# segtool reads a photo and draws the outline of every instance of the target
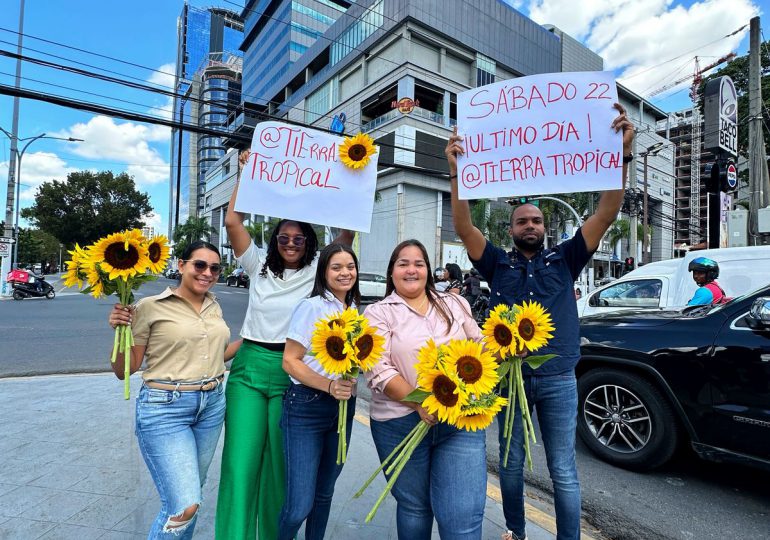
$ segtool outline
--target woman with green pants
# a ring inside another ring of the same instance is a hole
[[[216,521],[216,537],[221,540],[252,540],[258,536],[260,540],[274,540],[277,536],[277,522],[284,501],[285,483],[282,434],[279,425],[282,409],[282,397],[290,381],[282,368],[282,357],[291,314],[295,305],[311,292],[316,273],[318,240],[313,229],[308,223],[281,220],[272,233],[266,253],[257,248],[243,224],[245,216],[235,211],[236,184],[225,219],[228,237],[238,260],[250,277],[249,303],[242,330],[243,344],[233,361],[226,388],[225,436]],[[351,245],[353,232],[344,230],[335,241]],[[239,159],[241,169],[249,157],[249,152],[243,152]]]

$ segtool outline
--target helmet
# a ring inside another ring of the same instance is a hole
[[[706,273],[706,278],[708,282],[715,280],[719,275],[719,267],[717,262],[711,259],[704,257],[697,257],[690,262],[688,266],[688,272],[698,271]]]
[[[445,271],[444,267],[437,267],[434,271],[434,276],[439,277],[443,277],[444,271]]]

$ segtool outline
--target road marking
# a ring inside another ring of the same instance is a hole
[[[534,523],[552,534],[556,535],[556,522],[554,517],[525,501],[525,513],[528,520]],[[502,495],[499,487],[487,481],[486,495],[497,503],[502,503]],[[357,412],[353,418],[363,425],[370,427],[370,418]],[[595,540],[592,536],[588,535],[583,529],[581,537],[587,540]]]

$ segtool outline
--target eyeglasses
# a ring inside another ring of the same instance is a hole
[[[281,234],[277,236],[278,245],[279,244],[282,246],[287,246],[291,242],[294,246],[299,247],[303,246],[306,240],[306,236],[298,235],[291,237],[289,235]]]
[[[218,263],[210,264],[204,261],[200,260],[185,260],[182,262],[190,262],[193,266],[197,272],[204,272],[208,267],[213,275],[217,275],[221,273],[222,269],[222,265]]]

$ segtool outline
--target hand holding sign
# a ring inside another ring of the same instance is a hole
[[[253,138],[250,155],[241,153],[240,159],[245,159],[234,209],[239,212],[281,216],[285,218],[367,232],[370,228],[376,183],[378,154],[373,144],[365,148],[367,164],[357,168],[346,165],[343,161],[359,161],[355,152],[358,142],[346,143],[345,138],[300,126],[284,124],[279,122],[264,122],[257,125]],[[340,159],[341,147],[346,160]]]
[[[454,155],[458,155],[457,166],[459,195],[461,199],[619,189],[622,185],[622,160],[621,139],[617,132],[623,131],[623,144],[633,139],[632,127],[623,114],[615,120],[612,104],[617,102],[617,90],[611,74],[603,72],[545,74],[504,81],[466,91],[458,95],[458,121],[460,137],[451,139],[446,151],[451,163]],[[449,147],[461,143],[462,151]]]

